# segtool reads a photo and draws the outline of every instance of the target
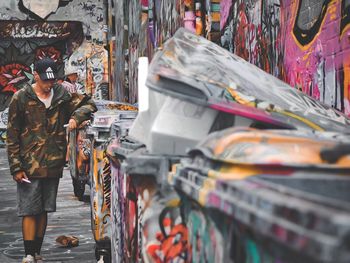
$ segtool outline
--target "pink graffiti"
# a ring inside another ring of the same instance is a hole
[[[341,87],[339,76],[340,71],[343,67],[344,61],[344,52],[349,53],[349,39],[340,36],[340,24],[338,19],[340,16],[341,1],[333,1],[328,7],[327,13],[324,19],[323,25],[319,30],[318,34],[315,38],[309,45],[305,46],[300,45],[292,33],[294,25],[289,17],[282,17],[287,23],[285,45],[285,57],[284,61],[285,71],[285,80],[293,86],[312,96],[333,106],[337,105],[336,97],[336,93]],[[291,8],[296,12],[298,2],[291,3]],[[332,84],[336,83],[336,89],[331,90],[328,82]],[[350,96],[345,96],[344,100],[348,101]],[[349,113],[349,107],[345,111]]]

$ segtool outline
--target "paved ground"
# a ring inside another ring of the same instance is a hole
[[[71,181],[68,170],[66,170],[60,184],[57,205],[57,212],[49,215],[49,222],[46,236],[44,241],[42,254],[46,262],[61,262],[76,263],[87,262],[85,263],[95,262],[94,251],[94,244],[95,244],[91,230],[89,196],[85,196],[85,202],[78,201],[74,196]],[[6,153],[4,149],[0,149],[0,245],[0,262],[5,263],[20,262],[24,254],[23,243],[21,236],[21,221],[16,215],[16,186],[9,173]],[[80,241],[80,246],[70,249],[60,247],[56,244],[55,240],[58,235],[74,235],[78,237]]]

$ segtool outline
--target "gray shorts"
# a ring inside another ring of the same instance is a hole
[[[59,182],[58,178],[54,178],[44,179],[30,179],[31,184],[27,183],[17,183],[17,214],[19,217],[28,216],[38,215],[44,212],[56,212],[56,201]]]

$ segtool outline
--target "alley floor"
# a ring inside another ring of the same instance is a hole
[[[84,196],[84,202],[78,201],[74,196],[69,171],[66,169],[63,177],[60,183],[57,204],[57,212],[49,215],[49,219],[47,231],[43,246],[42,255],[46,262],[51,262],[60,263],[67,262],[71,263],[92,262],[96,262],[94,254],[94,241],[91,229],[89,196]],[[21,234],[21,222],[16,213],[16,186],[9,173],[6,151],[0,148],[0,262],[4,263],[21,262],[24,252]],[[78,237],[80,241],[79,246],[71,249],[65,248],[61,248],[55,241],[56,237],[61,235],[73,235]]]

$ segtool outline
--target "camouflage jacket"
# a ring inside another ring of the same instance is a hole
[[[97,110],[96,106],[90,97],[86,95],[76,94],[71,94],[60,85],[57,84],[53,87],[54,93],[51,106],[47,109],[43,103],[39,100],[31,85],[27,84],[21,89],[15,93],[10,103],[9,110],[7,136],[7,148],[11,174],[13,175],[19,171],[25,171],[28,177],[36,178],[57,177],[61,177],[65,161],[67,148],[65,123],[66,125],[71,117],[76,120],[78,125],[91,117],[91,114]]]

